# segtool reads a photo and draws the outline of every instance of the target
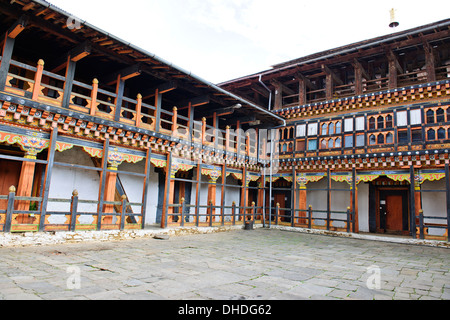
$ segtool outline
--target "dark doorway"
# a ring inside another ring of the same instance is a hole
[[[408,197],[409,193],[407,189],[397,188],[380,188],[377,190],[378,198],[378,205],[376,206],[377,228],[377,232],[382,233],[405,235],[409,235],[409,206]]]

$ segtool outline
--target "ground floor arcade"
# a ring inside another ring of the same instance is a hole
[[[261,170],[261,166],[227,159],[212,158],[155,145],[141,150],[116,146],[108,140],[97,142],[61,135],[54,129],[51,134],[32,132],[15,128],[8,132],[4,125],[0,134],[0,229],[7,232],[76,230],[139,229],[151,224],[158,224],[162,227],[183,226],[217,226],[229,224],[261,223],[268,226],[278,225],[338,231],[384,233],[448,241],[448,228],[450,217],[450,182],[448,165],[424,168],[395,168],[388,170],[343,170],[301,171],[294,167],[285,171]]]

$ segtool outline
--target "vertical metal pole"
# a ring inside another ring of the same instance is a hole
[[[269,195],[269,228],[271,227],[272,209],[272,188],[273,168],[273,162],[274,142],[274,138],[273,129],[271,129],[270,132],[271,141],[270,148],[270,161],[269,166],[270,166]]]
[[[48,151],[46,173],[44,187],[44,192],[42,201],[40,221],[39,224],[39,232],[43,232],[45,228],[45,218],[47,209],[47,205],[49,196],[49,192],[53,166],[56,149],[56,144],[58,136],[58,127],[53,129],[51,136],[50,146]]]
[[[201,182],[201,170],[202,164],[200,159],[197,166],[197,179],[196,198],[196,204],[195,208],[196,222],[196,227],[200,226],[199,225],[199,215],[200,217],[199,210],[200,200]]]
[[[166,184],[165,199],[164,203],[165,203],[163,210],[163,214],[164,220],[163,218],[164,224],[164,228],[166,228],[168,224],[168,212],[170,199],[170,188],[172,160],[172,154],[170,151],[167,156],[167,163]]]
[[[106,180],[106,172],[108,163],[109,147],[109,139],[105,139],[103,150],[102,169],[100,183],[101,183],[100,188],[99,200],[98,209],[98,213],[97,230],[101,230],[104,201],[104,196]]]
[[[295,223],[295,212],[296,206],[295,208],[296,200],[295,202],[296,188],[296,170],[294,166],[293,165],[292,172],[292,177],[291,196],[291,226],[294,227]]]
[[[410,224],[411,234],[414,239],[416,238],[416,224],[415,203],[415,180],[414,169],[413,165],[411,165],[410,170],[410,211],[411,209],[410,216]]]
[[[247,185],[247,168],[244,164],[243,173],[243,188],[244,192],[243,201],[243,223],[245,224],[246,217],[247,213],[247,190],[248,192]],[[242,204],[241,205],[242,207]]]
[[[262,173],[263,172],[261,177],[262,181],[263,196],[262,207],[262,220],[263,228],[267,227],[266,226],[265,224],[266,210],[266,186],[265,179],[265,172],[263,169]]]
[[[226,175],[226,165],[225,162],[222,166],[222,176],[221,195],[221,224],[223,227],[225,220],[225,207],[224,209],[225,204],[225,200],[226,196],[225,193]]]
[[[352,219],[350,220],[352,224],[352,232],[355,233],[356,231],[356,224],[355,226],[356,218],[356,195],[357,189],[356,191],[357,186],[356,181],[356,168],[353,168],[352,173],[352,191],[353,189],[352,196],[352,210],[351,215],[352,213]]]
[[[449,164],[447,164],[445,165],[446,185],[446,197],[447,217],[447,228],[448,240],[450,243],[450,181]]]
[[[326,223],[327,227],[327,230],[330,230],[330,220],[331,210],[330,206],[331,192],[330,188],[331,184],[331,181],[330,170],[328,167],[327,172],[327,219]]]

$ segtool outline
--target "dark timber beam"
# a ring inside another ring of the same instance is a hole
[[[105,77],[104,82],[108,85],[112,85],[116,83],[117,83],[119,75],[122,81],[125,81],[134,77],[139,76],[142,72],[141,66],[140,64],[136,64],[129,67],[127,67],[109,76]]]
[[[354,59],[353,63],[355,74],[355,94],[360,96],[363,92],[362,78],[364,77],[366,80],[370,79],[367,73],[364,69],[360,62],[356,59]]]
[[[59,59],[58,58],[56,63],[52,64],[54,66],[51,70],[51,72],[56,73],[63,69],[68,65],[68,61],[77,62],[89,55],[91,52],[91,46],[90,42],[86,41],[68,52],[67,55]]]
[[[7,36],[13,39],[14,39],[25,29],[28,24],[28,20],[29,20],[28,16],[23,15],[25,16],[20,17],[9,29],[7,32]]]
[[[435,59],[432,46],[430,46],[428,42],[424,40],[423,42],[423,46],[425,53],[425,63],[427,74],[427,81],[430,82],[436,81],[435,60]]]
[[[387,57],[389,65],[389,89],[393,89],[397,88],[398,78],[398,72],[403,73],[403,70],[400,65],[397,58],[393,52],[392,50],[388,50],[387,55]]]
[[[142,93],[143,99],[147,99],[152,97],[154,96],[156,91],[158,90],[159,93],[163,94],[171,91],[177,89],[178,86],[176,81],[168,81],[170,82],[166,82],[159,85],[146,90]]]

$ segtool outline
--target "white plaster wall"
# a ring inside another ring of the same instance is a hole
[[[153,166],[150,167],[150,176],[147,197],[146,215],[145,224],[155,224],[156,220],[158,200],[158,173],[156,173]],[[123,174],[118,174],[130,202],[141,203],[143,198],[144,178],[140,177]],[[126,161],[120,165],[119,170],[143,174],[145,173],[145,159],[135,164],[126,163]],[[141,213],[141,206],[132,206],[133,212],[136,213]]]
[[[358,211],[359,227],[359,231],[364,232],[369,232],[369,185],[370,184],[361,182],[358,186]]]
[[[327,210],[327,194],[326,190],[322,191],[313,191],[315,190],[308,191],[308,189],[327,189],[327,179],[325,178],[317,182],[308,183],[307,188],[307,206],[311,205],[313,210]],[[365,183],[360,183],[358,186],[358,208],[359,228],[361,232],[369,232],[369,185]],[[331,211],[346,211],[351,204],[350,187],[348,183],[344,182],[336,182],[332,180],[331,185],[331,189],[345,189],[349,191],[331,191]],[[326,213],[313,212],[313,218],[326,218]],[[346,219],[346,215],[332,213],[331,218]],[[343,223],[335,222],[334,226],[343,226]]]
[[[54,166],[52,171],[52,175],[49,192],[49,198],[64,199],[70,199],[72,196],[72,192],[76,189],[78,192],[80,200],[98,200],[99,188],[100,181],[99,174],[95,171],[64,167]],[[78,147],[73,147],[72,149],[62,152],[56,152],[55,157],[55,162],[60,162],[94,167],[92,160],[88,154]],[[66,212],[70,212],[70,203],[48,202],[47,211]],[[78,208],[78,212],[88,212],[97,213],[97,204],[87,204],[79,203]],[[65,218],[57,216],[52,216],[48,220],[53,223],[64,223]],[[89,216],[79,218],[80,223],[91,223],[94,219]]]
[[[446,192],[422,192],[422,209],[424,213],[424,216],[443,217],[443,220],[428,219],[424,219],[424,223],[446,224],[447,213],[446,204]],[[421,186],[422,190],[445,190],[445,179],[437,181],[425,181]],[[429,235],[443,235],[445,231],[443,229],[429,228]]]

